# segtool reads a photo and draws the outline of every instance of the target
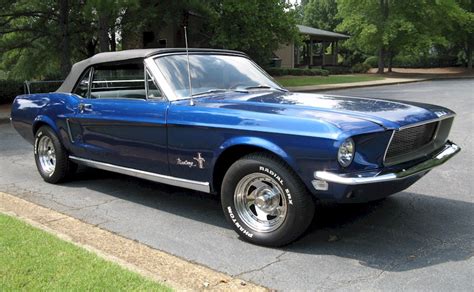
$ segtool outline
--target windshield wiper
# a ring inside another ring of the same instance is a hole
[[[213,89],[209,90],[193,94],[192,97],[202,95],[213,93],[224,92],[234,92],[247,93],[249,92],[245,90],[229,89]]]
[[[193,94],[192,95],[192,96],[196,96],[203,95],[207,94],[221,92],[225,92],[229,90],[226,89],[213,89],[209,90]]]

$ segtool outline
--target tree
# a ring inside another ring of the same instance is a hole
[[[447,16],[450,20],[451,25],[444,25],[446,38],[451,42],[452,46],[460,48],[461,52],[461,59],[470,70],[472,70],[473,56],[472,52],[474,45],[474,1],[470,0],[457,0],[454,5],[450,5],[453,7]]]
[[[78,8],[78,4],[73,4],[67,0],[49,0],[45,1],[35,0],[18,0],[13,3],[6,0],[0,0],[0,51],[2,67],[7,68],[13,77],[21,78],[35,75],[35,69],[41,68],[42,75],[52,75],[57,76],[58,66],[63,77],[67,74],[71,66],[71,55],[70,44],[71,30],[70,23],[71,15],[74,15]]]
[[[353,37],[346,43],[351,47],[371,55],[378,53],[378,73],[383,73],[386,59],[391,71],[393,57],[402,52],[409,53],[415,55],[423,51],[427,51],[437,44],[444,46],[448,45],[446,27],[451,27],[460,20],[459,4],[454,0],[445,0],[441,1],[431,0],[420,0],[416,1],[408,0],[338,0],[338,16],[344,19],[338,28],[348,32]],[[466,28],[463,32],[467,32],[472,28],[472,24],[470,28]],[[467,19],[464,23],[469,27]]]
[[[337,4],[336,0],[308,0],[304,8],[303,24],[313,27],[326,30],[333,31],[342,20],[337,16]]]
[[[283,43],[288,43],[294,40],[298,37],[298,33],[293,10],[290,10],[291,5],[281,0],[261,0],[257,1],[221,0],[212,4],[215,12],[210,27],[214,34],[211,45],[223,48],[240,50],[246,52],[258,62],[262,64],[266,64],[274,51],[278,49],[279,45]]]
[[[98,44],[99,44],[99,51],[101,52],[116,51],[116,34],[121,31],[122,20],[127,12],[131,9],[140,7],[139,0],[89,0],[84,7],[84,13],[91,21],[91,25],[96,28]],[[142,19],[138,21],[142,21]]]

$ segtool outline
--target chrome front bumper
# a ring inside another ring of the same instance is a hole
[[[314,176],[315,180],[312,181],[313,186],[318,190],[327,190],[327,183],[335,183],[345,185],[357,185],[378,183],[387,182],[404,179],[409,177],[429,170],[444,163],[458,153],[462,149],[452,142],[448,141],[440,152],[434,155],[429,159],[411,167],[396,172],[384,173],[380,171],[359,173],[355,174],[340,174],[324,171],[315,171]]]

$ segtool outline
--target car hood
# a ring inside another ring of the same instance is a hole
[[[199,99],[199,103],[204,106],[216,106],[225,108],[273,113],[277,114],[290,115],[293,117],[298,116],[305,118],[318,117],[319,112],[321,117],[331,115],[331,122],[334,123],[338,116],[369,121],[379,125],[387,129],[395,129],[412,124],[430,120],[436,119],[442,116],[455,114],[451,111],[443,107],[427,104],[408,102],[403,102],[374,98],[353,97],[304,93],[281,92],[267,91],[257,91],[248,93],[241,93],[235,92],[223,94],[217,94]]]

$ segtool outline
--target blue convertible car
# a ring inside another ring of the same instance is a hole
[[[254,243],[271,246],[281,246],[293,241],[306,230],[314,215],[314,200],[349,203],[378,200],[407,188],[431,170],[454,156],[461,149],[447,139],[455,114],[450,110],[439,106],[417,103],[402,103],[388,100],[287,92],[243,53],[223,50],[190,49],[188,56],[185,49],[145,49],[98,54],[74,65],[69,75],[56,93],[19,95],[14,101],[11,115],[13,126],[24,138],[32,143],[37,167],[44,180],[55,184],[73,173],[79,164],[199,191],[220,194],[223,210],[232,227],[245,239]]]

